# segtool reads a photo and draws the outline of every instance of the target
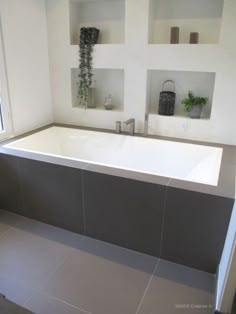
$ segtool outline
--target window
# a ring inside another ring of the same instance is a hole
[[[11,134],[11,128],[10,113],[9,106],[8,93],[7,80],[5,64],[4,51],[3,44],[2,35],[0,32],[0,141],[5,139],[9,137]]]
[[[0,131],[3,131],[4,130],[3,123],[2,111],[1,98],[0,99]]]

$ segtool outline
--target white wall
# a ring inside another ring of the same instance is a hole
[[[45,9],[45,0],[0,0],[0,5],[4,45],[5,51],[9,90],[14,132],[16,134],[33,129],[52,122],[52,111],[50,89],[48,50],[47,37],[47,29]]]
[[[179,1],[173,0],[151,0],[153,3],[153,17],[160,19],[179,19],[186,18],[195,19],[202,18],[206,19],[211,18],[221,17],[224,0],[183,0],[177,0]]]
[[[216,73],[211,118],[207,120],[202,119],[198,121],[183,117],[168,118],[156,115],[149,115],[149,133],[159,135],[230,144],[236,144],[236,126],[235,122],[236,110],[235,90],[236,82],[236,43],[234,31],[236,26],[236,0],[225,0],[222,18],[219,44],[189,45],[156,45],[148,44],[149,38],[149,26],[152,0],[125,0],[125,44],[95,45],[93,64],[95,69],[124,69],[124,99],[123,112],[107,112],[100,110],[96,113],[89,110],[82,112],[77,108],[72,108],[71,85],[71,68],[78,68],[78,47],[71,45],[70,0],[47,0],[47,15],[49,42],[50,64],[54,114],[56,122],[114,129],[116,120],[123,120],[132,117],[136,119],[136,132],[143,132],[145,111],[147,106],[147,76],[148,70],[207,72]],[[218,18],[222,10],[220,6],[222,0],[206,0],[218,4],[213,15]],[[208,9],[207,17],[211,13]],[[191,2],[197,4],[196,0]],[[205,0],[200,2],[205,4]]]

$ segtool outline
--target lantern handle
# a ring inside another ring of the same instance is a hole
[[[168,82],[173,83],[173,92],[175,92],[175,82],[172,80],[167,80],[163,83],[162,87],[162,91],[164,91],[164,90],[166,83],[170,83]]]

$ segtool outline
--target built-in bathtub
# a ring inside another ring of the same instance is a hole
[[[47,129],[24,138],[18,140],[6,145],[7,148],[29,152],[33,153],[42,154],[63,158],[77,160],[84,163],[99,165],[143,173],[165,177],[217,186],[223,149],[218,147],[214,147],[170,141],[130,136],[76,129],[53,126]]]
[[[56,226],[145,253],[203,270],[214,273],[219,262],[234,202],[235,182],[235,148],[229,146],[186,143],[161,139],[138,137],[74,128],[51,126],[40,131],[2,144],[0,150],[0,169],[4,184],[0,184],[0,207]]]

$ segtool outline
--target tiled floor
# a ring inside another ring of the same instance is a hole
[[[4,294],[7,298],[38,314],[81,314],[85,313],[102,314],[147,314],[198,313],[209,314],[213,313],[213,304],[214,276],[162,260],[85,237],[2,211],[0,211],[0,293]]]

